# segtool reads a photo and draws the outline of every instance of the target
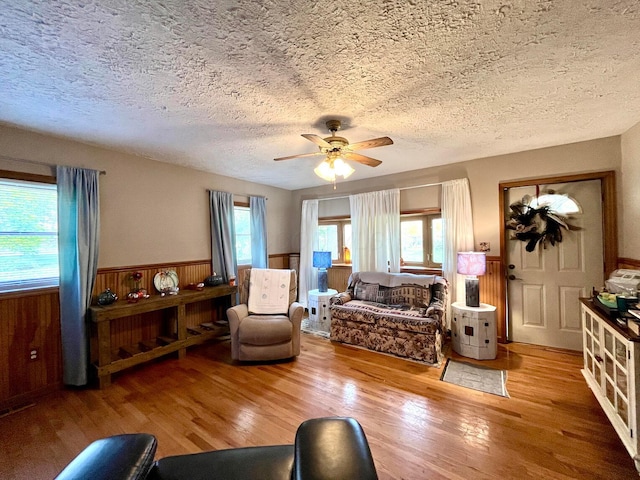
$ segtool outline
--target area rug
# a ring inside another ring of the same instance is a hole
[[[506,388],[507,370],[500,370],[459,361],[448,358],[440,380],[449,383],[491,394],[509,398]]]
[[[308,319],[308,317],[304,317],[302,321],[301,328],[302,332],[305,333],[314,335],[326,338],[329,338],[330,334],[328,331],[324,330],[317,324],[319,322],[313,322]]]

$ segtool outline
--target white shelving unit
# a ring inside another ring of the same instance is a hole
[[[640,338],[600,312],[591,300],[582,299],[581,309],[582,313],[584,366],[582,372],[588,384],[635,463],[636,469],[640,472],[638,417],[638,367],[640,363]]]

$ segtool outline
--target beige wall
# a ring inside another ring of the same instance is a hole
[[[435,183],[465,177],[469,178],[471,192],[476,249],[479,249],[479,242],[490,242],[491,250],[488,255],[495,256],[500,254],[500,243],[499,232],[500,224],[498,198],[498,186],[500,182],[539,177],[598,171],[613,170],[620,172],[621,162],[620,137],[616,136],[596,140],[474,160],[451,165],[431,168],[371,179],[337,184],[337,191],[333,190],[331,185],[294,191],[293,201],[297,208],[295,221],[299,222],[301,203],[303,199],[320,198],[393,188]],[[411,203],[415,208],[419,206],[430,207],[434,197],[434,187],[411,190]],[[299,247],[299,237],[292,239],[291,249],[296,252]],[[640,141],[636,141],[636,158],[640,157]],[[422,195],[425,205],[417,205],[419,198],[415,195]]]
[[[0,169],[49,175],[53,172],[51,168],[18,161],[11,161],[6,157],[103,170],[107,174],[100,177],[101,225],[99,267],[109,267],[211,259],[208,189],[216,189],[233,193],[244,197],[248,194],[268,197],[267,208],[268,252],[272,254],[290,252],[290,218],[292,214],[292,192],[181,167],[58,138],[7,127],[0,126]]]
[[[247,194],[267,196],[268,252],[273,254],[299,251],[299,232],[301,201],[307,198],[326,198],[391,188],[435,183],[467,176],[470,180],[476,248],[480,242],[491,242],[490,255],[499,255],[498,182],[538,177],[607,170],[624,171],[625,175],[618,175],[621,213],[621,257],[640,258],[640,239],[631,232],[640,218],[637,189],[631,187],[639,179],[640,159],[640,125],[623,135],[596,140],[475,160],[359,181],[338,183],[335,192],[331,184],[293,192],[172,165],[58,138],[0,126],[0,169],[52,174],[50,168],[7,160],[8,157],[106,170],[108,174],[101,177],[101,245],[99,265],[103,267],[210,259],[208,189],[219,189],[243,196]],[[403,209],[439,206],[440,187],[427,187],[402,191],[401,203]],[[340,215],[346,202],[333,202],[337,208],[326,209]],[[622,160],[621,144],[625,154]]]
[[[640,160],[640,122],[621,136],[622,165],[621,170],[621,208],[619,214],[619,225],[620,236],[619,241],[620,257],[640,260]]]

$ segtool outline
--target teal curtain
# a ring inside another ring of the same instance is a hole
[[[57,166],[59,264],[60,278],[59,294],[60,300],[60,316],[63,360],[63,380],[66,385],[81,386],[88,383],[89,351],[89,319],[88,311],[96,278],[98,259],[99,227],[99,200],[98,171],[69,167]]]
[[[222,276],[226,284],[231,276],[237,276],[237,268],[234,214],[233,194],[225,192],[214,191],[210,191],[211,242],[212,256],[212,268],[215,273]]]
[[[251,245],[252,267],[257,268],[268,268],[267,238],[266,215],[266,197],[249,197],[250,203]]]

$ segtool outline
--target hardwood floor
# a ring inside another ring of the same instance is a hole
[[[190,348],[185,359],[167,358],[114,375],[114,384],[103,390],[65,390],[39,399],[36,405],[0,418],[0,479],[52,478],[85,446],[99,437],[126,432],[150,432],[158,437],[158,457],[240,446],[292,443],[297,426],[306,418],[336,415],[354,416],[366,430],[380,479],[569,479],[636,479],[634,464],[581,376],[581,355],[520,344],[499,345],[499,359],[477,363],[508,370],[509,399],[482,393],[438,381],[443,370],[331,342],[322,338],[303,334],[301,355],[296,361],[263,365],[239,365],[231,362],[229,342]]]

